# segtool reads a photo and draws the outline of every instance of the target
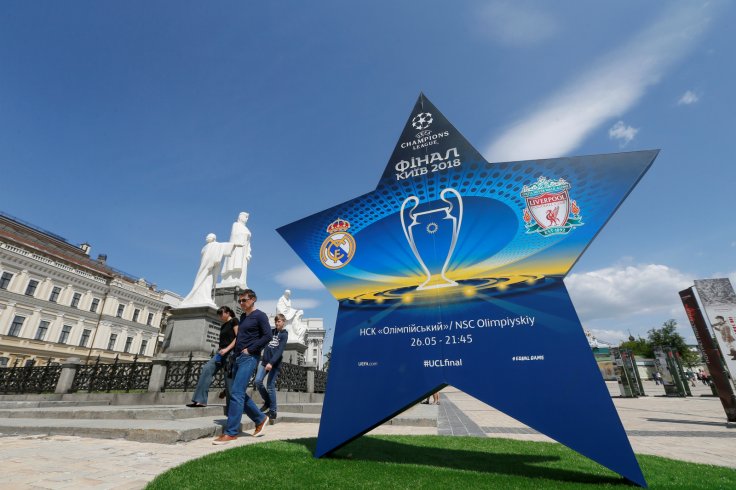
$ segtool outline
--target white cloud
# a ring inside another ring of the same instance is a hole
[[[608,342],[615,346],[619,345],[622,342],[628,340],[629,333],[618,330],[602,329],[591,328],[590,331],[593,336],[597,339],[606,342]]]
[[[682,310],[678,292],[692,285],[693,281],[691,277],[667,265],[649,264],[636,266],[612,267],[568,276],[565,281],[578,313],[583,322],[609,318],[626,319],[640,315],[659,313],[668,319],[672,312]]]
[[[315,275],[304,265],[296,266],[276,274],[275,279],[277,283],[287,288],[296,289],[316,290],[321,289],[324,287]]]
[[[480,23],[483,34],[500,43],[511,46],[527,46],[539,43],[554,36],[559,30],[558,22],[550,15],[542,11],[539,6],[533,7],[517,1],[497,1],[485,5],[481,10],[477,18]]]
[[[638,128],[633,128],[632,126],[628,126],[622,121],[618,121],[609,129],[608,134],[610,139],[621,140],[620,146],[623,147],[627,145],[630,141],[634,139],[639,130]]]
[[[256,308],[262,311],[268,315],[274,315],[276,312],[276,308],[277,300],[266,299],[262,299],[258,298],[256,305]]]
[[[681,96],[677,103],[679,105],[688,105],[693,104],[699,101],[699,96],[695,93],[689,90]]]
[[[292,308],[304,310],[305,317],[311,317],[309,310],[316,308],[321,304],[319,300],[308,298],[292,298]],[[279,299],[259,299],[257,302],[257,308],[265,313],[269,315],[273,315],[277,312],[276,306]]]
[[[669,67],[687,54],[708,23],[712,5],[693,2],[676,2],[667,7],[667,11],[659,20],[589,69],[582,71],[582,75],[568,84],[546,101],[533,101],[533,106],[539,108],[513,124],[486,148],[486,157],[491,161],[506,161],[566,155],[579,146],[586,136],[612,118],[619,117],[638,102],[648,88],[658,82]]]

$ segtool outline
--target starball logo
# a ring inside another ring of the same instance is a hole
[[[418,113],[412,120],[412,125],[415,129],[420,130],[426,130],[432,124],[433,120],[431,113]]]
[[[428,112],[419,112],[411,119],[411,124],[413,128],[419,131],[415,136],[414,140],[402,142],[399,146],[403,149],[417,150],[434,145],[438,144],[438,140],[448,136],[450,132],[446,131],[436,133],[429,129],[434,121],[433,115]]]

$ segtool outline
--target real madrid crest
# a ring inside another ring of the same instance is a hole
[[[350,227],[350,222],[339,218],[328,226],[326,230],[329,235],[324,241],[320,248],[320,260],[325,267],[331,269],[338,269],[343,267],[349,263],[355,254],[356,246],[356,242],[352,235],[346,232]]]
[[[548,179],[541,175],[533,185],[524,185],[521,194],[525,198],[527,206],[524,210],[523,217],[527,234],[538,233],[545,237],[550,235],[567,234],[573,229],[584,224],[580,215],[580,210],[575,200],[571,200],[569,194],[570,184],[562,178],[555,180]]]

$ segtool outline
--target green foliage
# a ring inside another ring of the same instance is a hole
[[[330,349],[328,353],[327,353],[325,357],[327,358],[326,362],[324,364],[324,368],[323,366],[324,371],[328,372],[332,353],[332,347],[330,347]]]
[[[631,340],[621,343],[620,347],[632,350],[636,357],[647,358],[654,358],[654,347],[661,346],[667,346],[671,347],[679,352],[683,362],[687,367],[692,367],[700,362],[700,357],[698,353],[690,350],[686,343],[684,338],[677,332],[677,323],[673,318],[664,322],[661,328],[653,328],[649,330],[647,339],[640,338],[635,340]]]
[[[270,486],[280,489],[329,488],[373,488],[381,490],[399,488],[439,488],[558,489],[571,489],[633,488],[623,478],[560,444],[479,437],[418,436],[365,436],[352,442],[328,457],[316,459],[312,456],[317,441],[313,438],[242,445],[197,459],[161,474],[147,486],[147,490],[170,489],[200,489],[212,487],[215,481],[218,488],[244,488]],[[682,462],[654,456],[639,455],[638,459],[650,489],[679,489],[736,488],[736,473],[733,469]]]
[[[683,362],[686,366],[691,367],[699,362],[700,358],[699,354],[690,350],[682,336],[676,331],[677,327],[677,323],[673,318],[664,322],[661,328],[658,329],[654,328],[648,331],[648,335],[649,345],[653,348],[656,346],[667,346],[671,347],[679,352]]]
[[[652,346],[644,339],[640,338],[633,341],[628,341],[624,342],[619,346],[623,349],[629,349],[633,351],[635,357],[640,358],[647,358],[651,359],[654,355],[653,353]]]

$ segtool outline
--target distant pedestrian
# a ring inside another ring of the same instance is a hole
[[[431,395],[425,400],[420,403],[423,404],[432,404],[439,405],[440,403],[440,399],[439,390]]]
[[[287,342],[289,332],[283,329],[287,320],[283,314],[277,313],[275,317],[275,327],[272,331],[272,339],[264,349],[255,379],[255,386],[263,399],[264,403],[260,410],[267,413],[270,420],[276,420],[278,407],[277,402],[276,381],[281,369],[282,355]],[[268,379],[265,387],[263,382],[267,375]]]
[[[657,371],[656,370],[653,374],[653,377],[656,385],[660,385],[660,383],[662,379],[661,374]]]
[[[186,406],[192,408],[201,407],[206,407],[208,400],[208,392],[214,376],[225,365],[225,361],[234,347],[238,329],[238,323],[235,317],[234,311],[228,307],[224,306],[217,310],[217,314],[222,322],[220,329],[218,350],[214,355],[203,367],[201,371],[197,386],[193,395],[192,402]],[[226,374],[225,379],[227,385],[230,380]]]

